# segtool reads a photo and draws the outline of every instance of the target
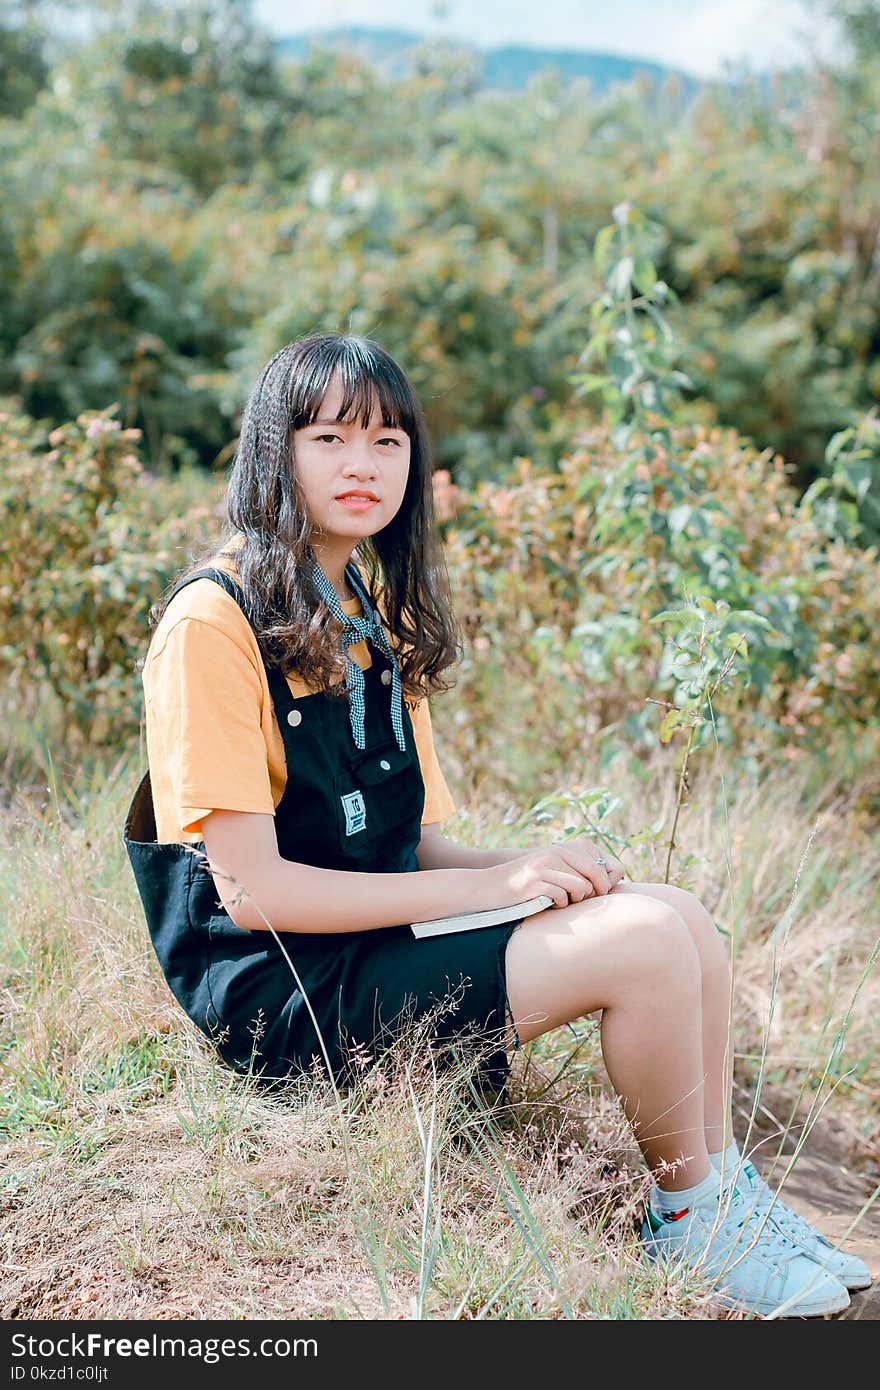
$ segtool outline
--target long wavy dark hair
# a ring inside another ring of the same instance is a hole
[[[151,609],[150,624],[155,627],[165,610],[175,582],[221,554],[234,559],[248,617],[267,665],[295,672],[308,686],[341,696],[345,694],[345,658],[338,626],[311,581],[310,520],[295,468],[292,431],[311,425],[334,375],[343,393],[340,419],[368,422],[377,403],[384,426],[403,428],[411,442],[410,467],[403,501],[394,519],[373,536],[360,541],[352,557],[374,605],[378,607],[399,663],[404,690],[415,699],[454,685],[442,673],[461,659],[461,632],[453,611],[448,573],[434,512],[430,446],[422,409],[407,376],[391,356],[372,339],[342,334],[313,334],[283,346],[264,366],[248,398],[226,491],[226,517],[218,540],[174,579],[161,600]],[[240,542],[236,550],[225,549],[233,539]]]

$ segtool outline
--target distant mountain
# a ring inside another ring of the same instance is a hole
[[[683,98],[689,102],[704,84],[689,74],[647,60],[588,51],[539,49],[515,45],[484,49],[462,41],[443,40],[443,45],[465,50],[481,63],[484,85],[496,88],[522,88],[535,75],[549,68],[556,69],[564,79],[588,79],[597,94],[617,83],[629,81],[641,73],[657,84],[674,77],[680,85]],[[417,49],[427,41],[426,35],[390,28],[371,28],[350,26],[310,31],[277,39],[274,47],[281,56],[304,59],[312,48],[329,47],[356,53],[390,75],[400,75],[411,70]]]

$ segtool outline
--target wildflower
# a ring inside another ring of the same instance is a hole
[[[98,437],[106,433],[110,433],[118,431],[120,427],[118,422],[113,420],[99,418],[91,421],[86,430],[86,437],[91,438]]]

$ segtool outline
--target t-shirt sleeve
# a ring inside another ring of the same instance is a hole
[[[160,757],[167,772],[178,823],[182,831],[197,830],[207,810],[219,809],[274,814],[265,740],[261,727],[262,683],[250,653],[233,635],[200,618],[185,617],[171,628],[161,649],[151,659],[145,681],[148,710],[148,748],[151,764]]]
[[[425,802],[421,824],[426,824],[442,820],[456,811],[456,807],[439,764],[434,744],[428,698],[423,698],[410,711],[418,756],[425,786]]]

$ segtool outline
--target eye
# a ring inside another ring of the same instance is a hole
[[[333,433],[323,433],[313,437],[316,442],[332,441],[341,439],[340,435]],[[380,438],[375,442],[378,444],[392,444],[399,448],[402,447],[402,441],[398,438],[390,436]]]

